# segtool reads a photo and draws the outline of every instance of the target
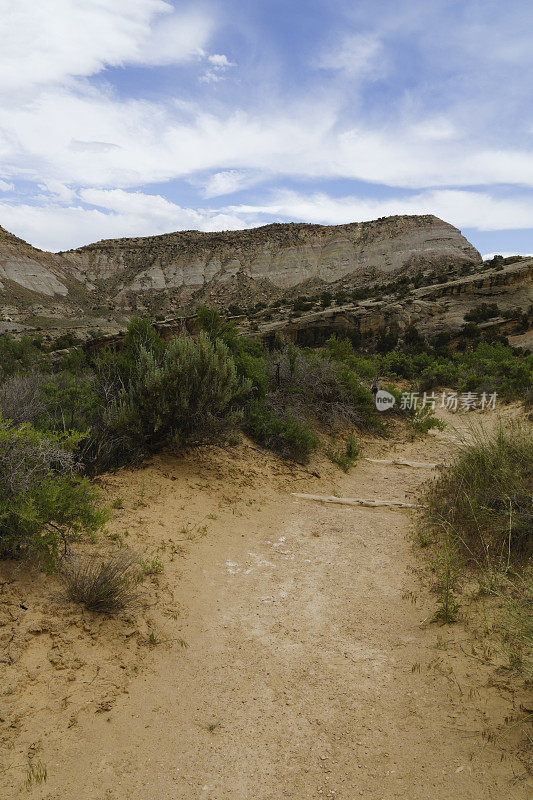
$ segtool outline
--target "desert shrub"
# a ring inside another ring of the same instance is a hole
[[[351,365],[355,357],[354,347],[348,338],[339,338],[334,334],[329,337],[325,343],[325,351],[331,358],[345,363]]]
[[[406,379],[413,382],[418,391],[427,391],[439,387],[454,388],[461,392],[496,392],[504,399],[525,398],[533,393],[533,354],[523,354],[501,342],[479,342],[470,350],[454,353],[446,352],[446,338],[433,340],[434,347],[421,349],[417,352],[397,351],[375,355],[370,358],[350,353],[345,343],[334,342],[330,340],[326,343],[328,355],[345,362],[357,373],[363,377],[379,375],[393,379]]]
[[[8,375],[34,367],[38,364],[48,363],[47,357],[42,353],[40,341],[24,336],[19,340],[14,339],[6,335],[0,336],[0,377]]]
[[[434,411],[430,404],[418,407],[411,419],[411,423],[416,432],[424,434],[435,428],[442,431],[446,427],[444,422],[440,420],[435,416]]]
[[[238,337],[238,332],[234,323],[226,320],[217,310],[204,306],[200,306],[197,310],[196,321],[199,329],[205,331],[214,342],[217,339],[223,339],[227,345],[235,342]]]
[[[463,439],[453,462],[442,470],[440,476],[429,488],[426,499],[430,525],[436,534],[444,530],[452,531],[466,558],[491,569],[519,560],[531,554],[532,548],[533,512],[531,494],[533,478],[533,438],[531,425],[514,423],[506,426],[502,424],[492,433],[487,433],[482,427],[472,428],[468,437]]]
[[[126,551],[104,559],[95,558],[91,556],[74,556],[64,561],[61,572],[68,599],[83,604],[87,609],[103,613],[113,613],[132,605],[137,600],[139,580],[138,568],[139,564],[138,559],[134,554]]]
[[[378,353],[385,353],[389,352],[395,348],[398,342],[399,337],[397,332],[393,331],[381,331],[376,343],[376,348]]]
[[[7,376],[0,383],[0,410],[4,418],[15,424],[26,422],[34,423],[48,411],[48,404],[44,395],[44,386],[49,378],[46,374],[32,369],[22,373],[16,372]]]
[[[438,387],[452,387],[456,386],[458,377],[458,370],[453,362],[448,360],[438,359],[433,364],[429,365],[422,370],[418,384],[418,388],[422,391],[432,390]]]
[[[298,312],[304,312],[309,310],[313,308],[315,302],[304,297],[298,297],[293,301],[292,306],[293,310]]]
[[[73,347],[80,344],[80,340],[74,333],[69,332],[59,335],[49,348],[52,350],[59,350],[68,348]]]
[[[352,423],[365,428],[376,430],[380,429],[371,392],[362,386],[354,372],[343,363],[321,357],[319,353],[306,353],[290,346],[277,355],[269,357],[267,362],[270,375],[269,403],[274,410],[279,413],[289,408],[297,419],[313,418],[334,431]]]
[[[247,433],[256,441],[265,447],[274,451],[285,457],[301,463],[307,463],[311,452],[318,446],[318,438],[311,430],[307,422],[295,419],[290,411],[283,413],[276,413],[265,401],[253,400],[249,405],[244,426]]]
[[[407,347],[412,348],[418,348],[424,346],[424,339],[418,330],[415,325],[409,325],[404,332],[404,342]]]
[[[97,412],[94,379],[92,372],[75,373],[67,371],[62,371],[51,376],[43,388],[44,397],[48,405],[46,414],[51,423],[53,430],[58,431],[77,430],[85,434],[94,423]],[[41,424],[45,427],[46,419]]]
[[[54,566],[62,547],[66,551],[69,543],[85,532],[94,534],[106,520],[105,512],[97,508],[97,493],[86,478],[79,477],[74,452],[81,437],[75,433],[63,434],[44,433],[27,424],[17,426],[0,418],[0,558],[35,558],[44,566]]]
[[[234,304],[230,304],[228,307],[228,314],[231,316],[241,316],[245,314],[245,309],[239,306]]]
[[[351,341],[347,338],[339,339],[334,333],[325,343],[324,352],[329,357],[333,359],[344,363],[360,377],[366,379],[370,379],[378,377],[380,366],[378,357],[357,355],[355,350]]]
[[[464,320],[467,322],[482,322],[495,317],[499,316],[500,312],[496,303],[480,303],[464,315]]]
[[[476,323],[471,321],[464,324],[461,330],[461,336],[465,339],[479,339],[481,336],[481,332]]]
[[[179,337],[168,344],[159,357],[156,352],[141,345],[135,366],[131,371],[127,384],[121,389],[110,411],[109,422],[110,430],[122,438],[149,451],[155,450],[166,444],[181,446],[216,440],[236,424],[242,415],[243,403],[251,388],[250,383],[239,378],[234,360],[227,346],[219,338],[213,342],[204,331],[197,338]]]
[[[533,676],[533,585],[529,557],[532,551],[533,513],[531,490],[533,475],[533,438],[531,424],[515,422],[487,433],[482,427],[472,428],[468,437],[464,438],[452,463],[442,469],[441,474],[427,490],[425,498],[427,508],[419,522],[420,544],[431,543],[433,552],[432,565],[437,581],[438,606],[434,619],[446,623],[455,621],[459,607],[461,582],[466,571],[477,575],[482,592],[497,598],[499,609],[493,617],[494,630],[499,636],[501,648],[508,656],[510,666],[529,677]]]
[[[360,453],[360,449],[354,434],[353,433],[348,435],[343,450],[336,449],[333,440],[328,451],[328,456],[332,462],[340,466],[346,474],[356,462]]]

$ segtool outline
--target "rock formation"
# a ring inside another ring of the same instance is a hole
[[[26,318],[42,314],[53,317],[67,317],[75,313],[80,314],[87,305],[88,290],[93,289],[72,263],[58,255],[39,250],[0,227],[0,309],[2,321],[6,323],[17,322]]]
[[[178,292],[182,298],[218,284],[226,285],[241,277],[257,283],[267,282],[273,289],[284,290],[315,280],[329,284],[349,275],[362,278],[379,273],[393,273],[407,268],[481,263],[481,256],[456,228],[431,215],[389,217],[370,222],[331,226],[300,224],[274,224],[242,231],[215,233],[188,231],[150,237],[101,241],[63,254],[92,283],[105,287],[108,294],[120,304],[127,304],[133,297],[146,292]]]
[[[440,330],[460,330],[466,311],[488,297],[501,303],[502,313],[519,306],[526,310],[532,301],[533,261],[521,260],[504,268],[484,266],[477,250],[455,228],[432,215],[387,217],[370,222],[330,226],[302,224],[274,224],[250,230],[215,233],[185,231],[150,237],[102,241],[62,253],[43,253],[0,227],[0,332],[11,330],[40,330],[50,339],[69,327],[84,337],[105,334],[116,336],[134,311],[156,315],[187,317],[201,301],[216,305],[223,310],[235,303],[249,310],[259,302],[271,307],[243,318],[241,329],[253,335],[279,332],[293,338],[305,329],[358,329],[361,333],[416,324],[427,335]],[[336,293],[360,287],[376,287],[369,299],[343,307],[340,301],[326,309],[315,302],[311,313],[293,314],[291,300],[298,295],[316,296],[326,289]],[[427,285],[406,280],[416,274],[428,277]],[[405,292],[397,292],[398,279],[404,278]],[[513,329],[502,319],[502,333]]]

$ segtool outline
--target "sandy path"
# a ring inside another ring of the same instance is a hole
[[[427,623],[436,602],[421,583],[421,560],[409,536],[410,517],[407,510],[326,506],[292,498],[289,491],[336,491],[342,495],[406,499],[408,491],[427,479],[430,471],[361,461],[348,476],[323,464],[320,479],[304,474],[268,482],[259,467],[250,482],[235,480],[236,496],[221,499],[208,467],[189,495],[184,494],[182,465],[163,459],[147,469],[148,483],[169,479],[158,493],[148,490],[141,523],[146,539],[166,536],[168,522],[186,514],[191,522],[211,516],[207,533],[188,543],[186,557],[167,562],[157,590],[167,604],[157,620],[160,645],[144,649],[139,671],[106,712],[94,714],[94,708],[81,709],[72,728],[48,730],[39,755],[49,771],[47,782],[30,790],[30,796],[61,800],[93,798],[124,800],[269,800],[322,798],[380,800],[493,800],[530,797],[522,765],[497,741],[481,737],[514,711],[512,695],[490,684],[490,668],[463,654],[458,645],[467,637],[460,625],[441,629]],[[445,446],[440,436],[427,441],[386,447],[374,443],[373,456],[423,460],[440,459]],[[127,491],[128,472],[114,482]]]

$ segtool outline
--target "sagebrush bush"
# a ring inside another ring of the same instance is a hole
[[[375,406],[371,392],[360,383],[354,372],[343,363],[321,357],[320,353],[305,353],[292,345],[279,353],[270,355],[268,359],[268,367],[270,375],[270,385],[268,396],[270,406],[278,413],[290,409],[296,419],[313,418],[334,431],[353,424],[365,428],[381,430],[381,424],[377,417]]]
[[[360,449],[354,434],[352,433],[348,435],[345,444],[344,449],[336,449],[334,439],[328,451],[328,456],[332,462],[340,466],[346,474],[356,462],[359,457]]]
[[[43,372],[32,370],[22,373],[16,372],[5,377],[0,383],[0,410],[4,418],[10,420],[16,424],[27,422],[34,423],[45,415],[48,410],[49,405],[45,396],[44,385],[50,377]]]
[[[86,478],[77,476],[79,468],[73,453],[80,440],[80,434],[64,434],[44,433],[27,424],[17,426],[0,418],[0,558],[35,558],[44,566],[51,567],[56,562],[61,550],[66,551],[70,542],[85,532],[94,533],[105,523],[106,513],[97,506],[97,492]]]
[[[111,613],[121,610],[135,603],[139,595],[139,561],[136,555],[126,550],[106,559],[89,556],[76,556],[68,559],[63,563],[61,573],[68,598],[84,605],[87,609],[103,613]]]
[[[249,382],[238,377],[235,362],[226,344],[219,339],[212,341],[204,331],[196,338],[178,337],[168,344],[159,356],[153,349],[141,347],[127,384],[120,389],[109,413],[109,429],[121,437],[143,445],[149,452],[167,444],[181,446],[218,440],[242,418],[242,407],[251,387]]]
[[[27,336],[23,336],[20,340],[12,339],[4,335],[0,337],[0,377],[4,377],[21,371],[21,370],[34,368],[38,363],[42,369],[49,364],[48,358],[41,349],[41,341],[37,339],[31,339]]]
[[[289,411],[279,414],[269,407],[266,402],[255,399],[249,404],[244,426],[246,431],[255,441],[285,457],[305,464],[309,459],[310,453],[319,445],[319,440],[309,427],[308,423],[296,420]]]

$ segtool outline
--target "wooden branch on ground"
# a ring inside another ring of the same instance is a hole
[[[418,508],[423,507],[418,504],[395,500],[377,500],[353,498],[341,498],[333,496],[326,496],[297,493],[291,493],[295,498],[317,501],[327,503],[333,503],[354,506],[379,507],[387,506],[387,507],[410,508]]]
[[[418,468],[435,468],[439,465],[437,463],[427,462],[419,462],[409,461],[401,459],[380,459],[365,457],[365,460],[375,463],[387,464],[396,465],[406,466]]]

